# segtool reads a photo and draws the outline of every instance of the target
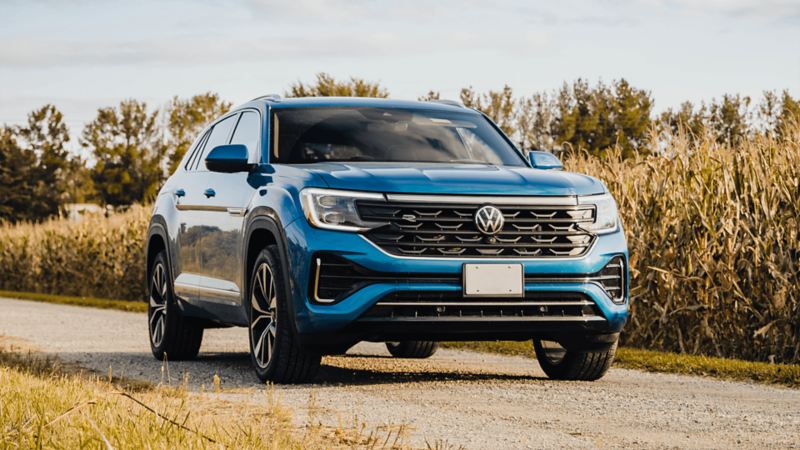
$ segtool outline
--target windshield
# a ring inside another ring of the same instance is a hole
[[[318,108],[276,109],[273,116],[272,162],[291,164],[326,162],[414,162],[480,164],[525,167],[525,162],[519,154],[486,119],[477,114],[388,108],[343,107],[320,107]]]

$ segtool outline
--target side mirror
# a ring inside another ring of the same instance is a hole
[[[533,168],[545,170],[559,170],[563,169],[563,165],[559,158],[550,152],[533,150],[528,152],[529,162]]]
[[[229,145],[222,145],[215,147],[210,151],[205,159],[206,166],[209,171],[230,173],[248,171],[254,166],[248,161],[249,157],[247,146],[240,144],[231,144]]]

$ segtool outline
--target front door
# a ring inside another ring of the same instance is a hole
[[[200,282],[200,297],[202,301],[235,308],[223,308],[228,312],[219,311],[220,315],[239,314],[245,276],[242,262],[245,255],[242,243],[243,237],[244,218],[252,197],[258,191],[252,180],[261,178],[257,175],[245,172],[231,173],[207,172],[198,178],[203,179],[204,207],[202,212],[203,222],[210,226],[201,243],[203,256],[202,275]],[[252,110],[245,110],[240,115],[230,139],[230,143],[247,145],[251,163],[260,162],[260,139],[261,121],[259,112]],[[229,319],[235,321],[235,316]]]
[[[183,173],[177,178],[175,190],[178,223],[177,240],[177,252],[174,287],[175,294],[190,303],[202,302],[202,290],[205,260],[209,257],[204,251],[205,243],[216,231],[214,224],[208,221],[207,212],[209,198],[205,191],[207,183],[207,172],[203,160],[210,148],[228,142],[239,115],[234,114],[216,123],[199,142],[195,155],[190,156]]]

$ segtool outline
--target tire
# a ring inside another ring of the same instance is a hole
[[[288,308],[290,295],[284,279],[285,268],[278,257],[277,246],[269,246],[260,252],[252,268],[248,296],[249,301],[248,316],[249,326],[250,356],[258,379],[264,382],[269,381],[279,383],[300,383],[310,381],[317,373],[321,360],[321,353],[302,347],[294,327]]]
[[[387,342],[386,346],[391,355],[398,358],[407,358],[422,359],[431,357],[436,352],[439,347],[438,342],[432,341],[404,341],[400,342]]]
[[[187,360],[194,359],[198,354],[202,342],[204,327],[192,318],[184,317],[175,300],[173,288],[165,251],[161,250],[156,256],[148,272],[149,279],[148,286],[149,303],[148,310],[148,327],[151,350],[156,360]]]
[[[566,349],[556,342],[543,340],[534,340],[533,344],[538,361],[542,369],[549,378],[559,380],[572,380],[593,381],[602,378],[608,370],[613,362],[618,341],[614,341],[610,346],[603,349]]]

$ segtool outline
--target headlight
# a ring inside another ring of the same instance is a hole
[[[342,231],[358,232],[384,225],[387,223],[362,221],[359,216],[356,205],[356,200],[360,199],[377,200],[381,201],[385,200],[383,194],[363,192],[310,188],[300,191],[301,204],[309,223],[320,228]]]
[[[610,194],[603,194],[605,195],[579,197],[579,204],[591,204],[596,206],[596,213],[594,223],[585,226],[586,229],[593,231],[599,234],[609,233],[617,230],[619,222],[618,212],[616,202]]]

